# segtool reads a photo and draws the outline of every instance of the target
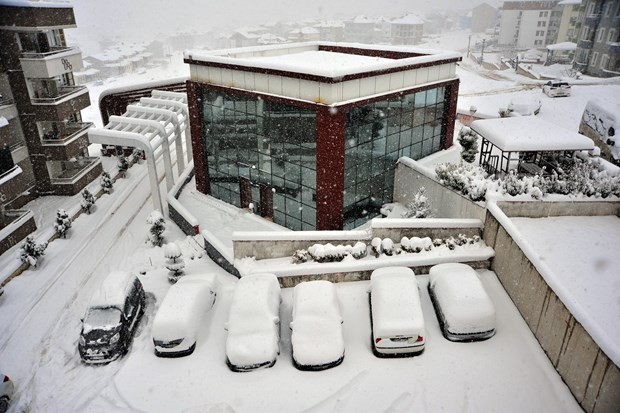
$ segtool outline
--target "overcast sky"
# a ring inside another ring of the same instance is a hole
[[[89,35],[98,37],[106,35],[122,36],[129,41],[136,40],[153,40],[161,36],[186,31],[207,31],[214,27],[233,28],[245,25],[261,24],[270,20],[301,20],[308,18],[341,19],[361,14],[391,17],[406,13],[412,13],[451,8],[456,4],[462,9],[472,8],[484,0],[296,0],[114,0],[72,0],[77,21],[78,29],[71,30],[72,34],[79,36]],[[492,4],[499,1],[487,1]]]

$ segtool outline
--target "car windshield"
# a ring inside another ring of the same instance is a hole
[[[90,309],[87,313],[84,321],[85,329],[106,329],[115,327],[121,323],[121,311],[115,307],[96,307]]]

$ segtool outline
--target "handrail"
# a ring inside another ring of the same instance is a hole
[[[31,102],[34,103],[44,104],[49,103],[54,103],[67,97],[73,94],[77,94],[79,92],[84,91],[88,91],[87,86],[77,85],[75,86],[63,86],[59,88],[59,95],[54,97],[31,97]]]

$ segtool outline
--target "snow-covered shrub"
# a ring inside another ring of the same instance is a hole
[[[292,258],[292,262],[296,264],[301,263],[307,262],[310,257],[310,255],[307,250],[303,249],[299,250],[296,250],[293,255]]]
[[[332,262],[337,262],[342,261],[347,254],[345,247],[341,245],[334,246],[333,244],[329,243],[324,246],[325,250],[325,254],[327,261]]]
[[[462,127],[460,131],[459,130],[458,140],[462,148],[461,157],[465,162],[472,163],[475,161],[478,151],[477,134],[468,127]]]
[[[433,246],[438,247],[440,247],[444,242],[441,238],[437,238],[433,240]]]
[[[433,243],[430,237],[425,237],[421,239],[423,248],[425,251],[429,251],[432,249],[433,245]]]
[[[321,244],[314,244],[308,248],[308,252],[314,261],[319,262],[323,262],[326,260],[326,256],[325,247]]]
[[[416,193],[413,200],[407,204],[407,218],[428,218],[432,217],[432,206],[429,199],[425,194],[425,187],[421,187]]]
[[[438,164],[435,169],[437,177],[441,183],[467,196],[474,201],[484,201],[486,197],[486,193],[489,184],[488,175],[483,168],[476,165],[461,163],[457,165],[448,163]]]
[[[359,241],[352,247],[351,254],[355,259],[359,259],[364,258],[367,254],[367,246],[364,242]]]
[[[164,239],[163,234],[165,230],[165,222],[164,218],[158,210],[154,210],[147,218],[147,224],[150,225],[148,238],[146,242],[150,242],[154,246],[162,246]]]
[[[421,237],[411,237],[409,240],[409,248],[408,252],[418,253],[422,251],[424,248],[424,243]]]
[[[381,238],[377,237],[374,237],[371,242],[371,246],[372,250],[375,255],[375,257],[379,257],[381,253]]]
[[[462,246],[468,243],[468,238],[463,234],[458,234],[457,238],[455,240],[456,245],[458,246]]]
[[[164,249],[164,253],[166,260],[165,266],[170,272],[169,281],[175,283],[183,273],[185,265],[184,261],[182,257],[182,253],[178,245],[175,242],[165,245]]]
[[[400,247],[403,251],[408,252],[414,252],[411,250],[411,246],[410,241],[408,237],[404,236],[403,238],[402,236],[400,243]]]
[[[452,237],[448,238],[450,239],[446,239],[445,243],[449,250],[454,250],[456,247],[456,243],[454,238]]]
[[[36,243],[33,235],[28,235],[25,240],[23,244],[20,246],[19,255],[20,260],[24,263],[30,264],[32,266],[36,268],[40,257],[44,255],[47,247],[47,243],[46,242],[38,244]]]
[[[384,238],[381,242],[381,250],[384,254],[388,256],[392,256],[394,253],[394,245],[393,241],[389,238]]]
[[[118,155],[117,166],[119,173],[120,176],[124,178],[125,174],[129,167],[129,164],[126,158],[123,154],[119,154],[121,155]]]
[[[58,209],[57,212],[56,220],[54,224],[54,228],[59,237],[66,238],[66,233],[71,226],[72,222],[65,209]]]
[[[113,186],[113,182],[108,172],[104,171],[101,176],[100,180],[100,184],[102,188],[103,192],[107,193],[109,194],[112,190]]]
[[[82,192],[82,196],[83,198],[81,202],[81,207],[83,211],[89,214],[90,214],[92,206],[95,204],[95,200],[94,196],[89,190],[85,188]]]
[[[470,244],[479,243],[480,241],[480,236],[476,235],[474,235],[469,241]]]
[[[514,170],[510,170],[508,174],[501,181],[501,186],[503,193],[513,196],[524,194],[527,188],[527,184],[524,179],[520,179]]]
[[[134,148],[131,156],[132,158],[132,162],[135,163],[139,163],[144,159],[145,155],[144,151],[140,149],[136,148]]]

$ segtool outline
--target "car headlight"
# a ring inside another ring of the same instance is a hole
[[[110,339],[109,343],[111,344],[115,344],[119,341],[120,337],[120,333],[115,333]]]

